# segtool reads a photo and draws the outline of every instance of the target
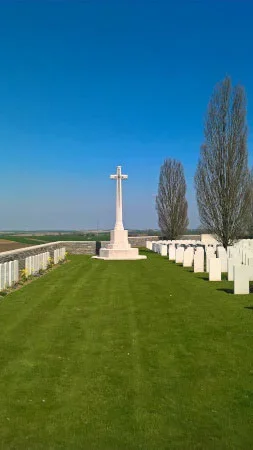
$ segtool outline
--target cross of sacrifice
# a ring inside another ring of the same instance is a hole
[[[117,166],[117,173],[113,175],[110,175],[110,179],[112,179],[116,180],[116,218],[115,229],[120,230],[124,230],[123,222],[122,217],[122,180],[128,179],[128,175],[123,175],[121,172],[121,166]]]

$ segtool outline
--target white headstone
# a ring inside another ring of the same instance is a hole
[[[7,288],[8,286],[9,277],[8,262],[5,262],[4,265],[4,288]]]
[[[209,264],[209,281],[221,281],[221,260],[218,258],[211,258]]]
[[[152,242],[152,250],[153,252],[157,252],[157,243],[156,242]]]
[[[236,258],[228,258],[228,281],[234,281],[234,266],[237,265],[241,265],[240,259]]]
[[[217,249],[217,254],[218,258],[224,258],[222,257],[226,258],[227,257],[227,253],[225,248],[221,246],[218,246]]]
[[[14,281],[14,261],[10,261],[9,264],[8,282],[8,285],[11,286],[13,285]]]
[[[183,263],[184,252],[184,248],[182,247],[178,247],[176,250],[176,260],[175,258],[176,263]]]
[[[39,255],[35,255],[35,272],[38,273],[39,269]]]
[[[29,277],[32,273],[32,256],[31,256],[27,259],[29,259],[28,268],[29,266]]]
[[[211,253],[209,254],[207,254],[206,257],[206,272],[209,273],[210,261],[210,260],[214,258],[216,259],[216,255]]]
[[[184,251],[183,262],[183,266],[186,267],[192,267],[194,255],[194,252],[193,247],[189,247]]]
[[[27,272],[27,276],[30,276],[31,274],[31,256],[26,258],[25,259],[25,269]]]
[[[204,271],[204,251],[196,251],[196,253],[194,255],[194,272],[197,273],[203,273]]]
[[[32,257],[32,261],[33,273],[34,275],[37,271],[37,262],[36,255],[34,255]]]
[[[42,255],[42,269],[45,270],[46,270],[47,264],[47,255],[45,251]]]
[[[243,265],[235,265],[234,268],[234,294],[249,294],[249,275],[247,267]]]
[[[47,268],[50,264],[51,258],[50,256],[50,253],[48,252],[46,252],[47,256]]]
[[[225,255],[224,257],[222,256],[220,257],[221,261],[221,271],[224,272],[228,272],[228,259]]]
[[[253,281],[253,266],[247,265],[249,266],[244,266],[248,269],[249,281]]]
[[[234,253],[234,249],[235,250],[233,246],[228,246],[227,249],[227,254],[228,258],[232,258]]]
[[[160,244],[160,252],[161,256],[167,256],[168,250],[167,246],[168,245]],[[62,252],[61,254],[61,260],[62,258]]]
[[[4,290],[4,268],[3,264],[0,264],[0,291]]]
[[[148,250],[152,250],[152,241],[146,241],[146,247]]]
[[[176,249],[174,245],[169,245],[169,260],[170,260],[174,261],[176,258]]]
[[[19,280],[19,264],[18,260],[14,260],[14,281],[16,284]]]
[[[33,275],[35,272],[35,259],[33,254],[31,257],[31,274]]]

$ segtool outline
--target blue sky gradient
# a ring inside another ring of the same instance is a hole
[[[114,224],[114,199],[115,183],[108,178],[120,163],[130,179],[124,183],[124,221],[127,228],[140,228],[157,227],[155,204],[160,165],[166,157],[177,158],[183,163],[188,187],[190,227],[199,226],[193,181],[194,174],[203,137],[203,119],[214,85],[229,74],[234,82],[245,85],[248,99],[249,146],[250,164],[252,164],[253,82],[253,2],[249,0],[166,0],[14,1],[0,1],[0,96],[1,198],[0,202],[1,214],[0,229],[76,229],[111,228]]]

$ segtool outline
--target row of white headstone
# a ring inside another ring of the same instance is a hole
[[[58,264],[61,261],[65,259],[66,250],[64,246],[63,248],[61,248],[54,250],[54,264]]]
[[[19,263],[17,259],[13,261],[7,262],[0,264],[0,292],[12,286],[18,282],[20,277],[19,268]],[[41,270],[46,270],[50,263],[50,252],[45,252],[25,258],[25,263],[26,275],[30,276],[37,273]],[[57,264],[65,259],[66,251],[65,247],[54,250],[54,254],[53,263]]]
[[[0,291],[2,291],[12,286],[19,281],[19,265],[18,260],[13,260],[15,261],[6,262],[2,264],[0,264]]]
[[[234,294],[249,294],[249,282],[253,280],[253,240],[249,239],[244,239],[229,247],[225,251],[224,247],[217,245],[204,245],[199,241],[165,241],[147,242],[147,248],[164,256],[168,256],[170,260],[183,264],[184,267],[193,267],[194,272],[209,272],[209,281],[221,281],[221,274],[226,272],[228,281],[234,281]]]
[[[26,258],[25,259],[25,264],[26,276],[30,276],[37,273],[41,270],[46,270],[49,264],[50,260],[50,254],[49,252],[46,252],[30,256]]]
[[[38,273],[41,269],[42,271],[47,269],[50,263],[50,253],[48,252],[44,252],[39,254],[27,257],[25,260],[25,267],[27,276],[29,276]],[[56,264],[65,259],[66,250],[64,246],[62,248],[54,250],[54,254],[53,263]]]

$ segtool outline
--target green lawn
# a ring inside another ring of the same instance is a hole
[[[148,261],[124,262],[105,262],[82,256],[73,256],[70,263],[63,265],[18,291],[4,298],[0,304],[0,449],[31,450],[43,449],[90,450],[114,450],[233,449],[251,450],[253,446],[253,296],[233,296],[224,290],[232,288],[228,282],[208,283],[203,275],[196,275],[153,253],[148,253]]]

